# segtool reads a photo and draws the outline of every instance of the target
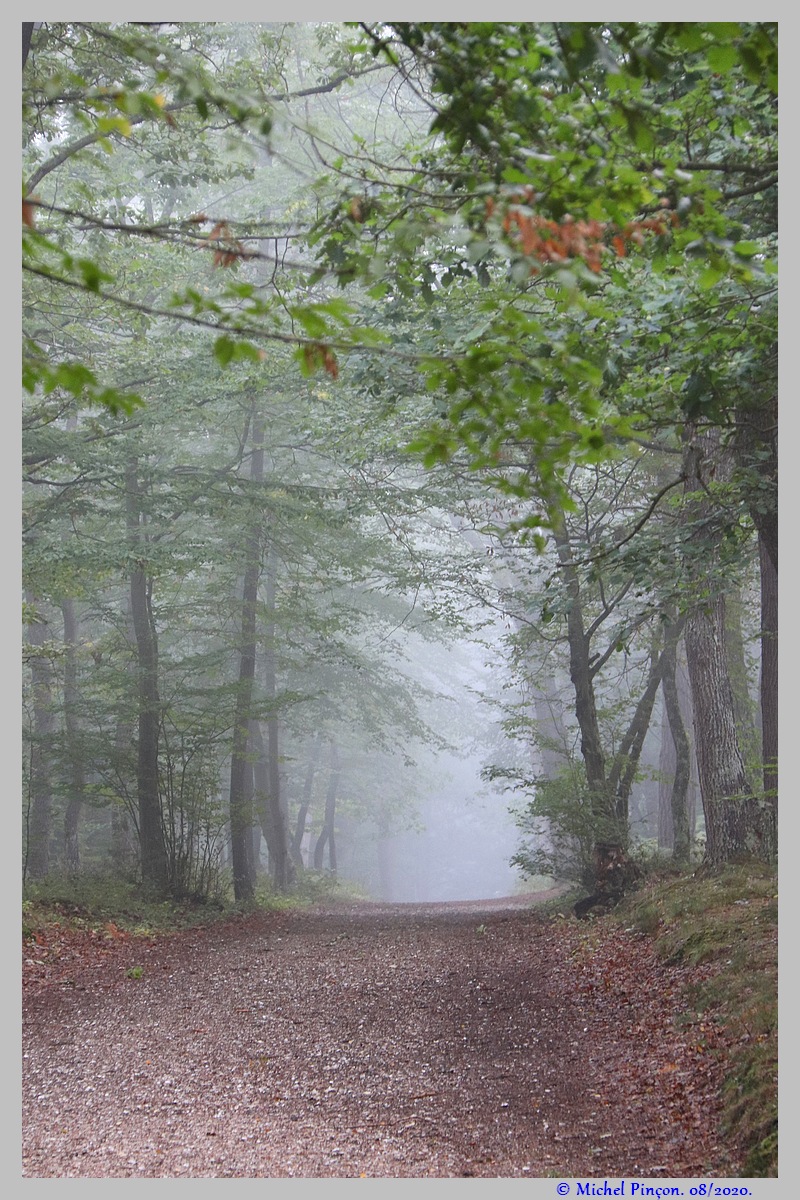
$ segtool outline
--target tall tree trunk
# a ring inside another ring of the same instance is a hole
[[[761,672],[760,683],[763,779],[766,808],[766,824],[769,857],[774,858],[777,853],[778,787],[778,571],[761,537],[759,539],[759,552],[761,575]]]
[[[325,845],[328,846],[329,869],[334,876],[337,872],[337,860],[335,836],[335,809],[340,776],[337,743],[331,742],[330,759],[331,768],[326,795],[323,827],[314,849],[314,868],[320,871],[323,866]]]
[[[568,536],[563,511],[551,510],[551,517],[557,553],[570,602],[567,623],[570,663],[570,674],[575,696],[575,709],[581,736],[581,751],[585,766],[588,785],[592,800],[592,809],[598,822],[599,840],[614,845],[624,845],[624,834],[617,828],[607,785],[605,759],[602,746],[589,658],[589,642],[584,623],[580,582]]]
[[[47,625],[42,617],[28,624],[28,641],[33,649],[31,656],[32,701],[33,717],[30,747],[30,801],[27,825],[27,850],[24,876],[39,880],[48,874],[50,867],[50,847],[53,802],[50,763],[50,746],[55,729],[55,720],[52,704],[52,665],[43,653],[37,653],[47,642]],[[35,598],[26,592],[26,602],[35,609]]]
[[[268,552],[265,591],[266,624],[264,633],[265,647],[265,694],[271,705],[267,720],[267,754],[268,774],[267,803],[274,844],[270,849],[272,863],[273,881],[279,890],[286,891],[294,880],[294,868],[289,850],[288,820],[281,787],[280,756],[280,724],[277,700],[276,590],[277,584],[277,556],[274,545],[270,545]]]
[[[627,877],[629,862],[627,846],[628,834],[627,823],[620,821],[612,790],[609,785],[596,706],[590,657],[590,641],[584,622],[580,581],[568,535],[564,512],[551,505],[550,518],[562,575],[570,601],[567,622],[571,678],[575,696],[575,710],[581,737],[581,751],[584,763],[594,828],[594,857],[595,891],[599,894],[618,890]]]
[[[251,720],[250,725],[250,737],[248,751],[248,760],[246,776],[246,798],[252,817],[252,823],[250,828],[251,838],[251,862],[253,876],[256,880],[261,868],[261,847],[263,832],[259,816],[256,795],[256,766],[253,760],[254,748],[252,737],[252,728],[259,723]]]
[[[329,867],[332,874],[336,875],[338,869],[335,830],[335,812],[340,776],[338,754],[338,749],[336,743],[332,741],[331,748],[331,775],[326,793],[325,820],[328,831],[328,845]]]
[[[249,726],[255,671],[256,647],[255,643],[256,605],[259,571],[259,563],[251,558],[245,572],[243,588],[239,674],[233,733],[231,759],[229,804],[234,895],[236,901],[251,901],[254,894],[251,827],[252,823],[252,804],[249,800],[247,784],[248,762],[247,758]],[[249,555],[259,555],[259,544],[251,538],[248,547]]]
[[[69,793],[64,819],[65,864],[68,871],[77,872],[80,867],[79,842],[79,821],[85,797],[85,770],[80,740],[80,727],[78,713],[77,655],[78,641],[78,624],[72,599],[62,600],[61,607],[64,629],[65,654],[64,677],[64,718],[67,737],[70,770]]]
[[[111,764],[117,779],[118,800],[112,802],[110,858],[114,867],[122,877],[134,879],[139,860],[138,841],[137,800],[132,796],[130,784],[133,774],[131,767],[131,748],[134,742],[134,729],[132,723],[124,715],[120,715],[116,723]],[[125,599],[125,636],[133,655],[136,656],[136,643],[130,607],[130,594]]]
[[[764,832],[759,807],[748,786],[747,774],[739,742],[733,693],[729,674],[725,634],[725,595],[714,589],[709,597],[689,611],[686,627],[686,643],[694,718],[695,742],[706,831],[706,860],[714,866],[755,855],[765,857]],[[724,472],[726,465],[719,447],[719,434],[715,431],[700,434],[687,425],[684,461],[685,490],[696,497],[688,511],[696,521],[712,512],[705,477]],[[698,564],[702,561],[703,577],[697,585],[707,591],[708,566],[713,566],[716,546],[705,541],[698,545]]]
[[[681,711],[676,678],[677,664],[677,643],[669,642],[665,648],[662,675],[662,688],[666,717],[674,761],[672,785],[669,801],[670,815],[670,844],[673,851],[673,858],[681,864],[689,861],[691,847],[691,838],[688,805],[688,794],[690,779],[690,746]]]
[[[754,705],[751,699],[749,687],[749,677],[745,656],[742,622],[742,607],[741,590],[737,587],[732,587],[725,596],[725,640],[728,669],[732,690],[737,733],[748,780],[748,791],[755,792],[760,786],[757,767],[760,756],[760,741],[754,718]]]
[[[699,791],[699,778],[693,731],[693,714],[690,683],[685,651],[685,637],[678,647],[676,682],[679,704],[683,725],[688,737],[690,746],[690,780],[687,798],[690,840],[693,844],[696,834]]]
[[[134,458],[129,462],[126,472],[127,522],[132,565],[130,580],[130,601],[137,655],[138,715],[137,785],[139,837],[143,880],[165,890],[170,882],[159,791],[159,751],[161,706],[158,685],[158,644],[152,609],[152,578],[146,572],[147,542],[137,462]]]
[[[256,611],[258,587],[261,571],[261,519],[253,517],[247,539],[242,601],[239,676],[232,745],[229,802],[234,896],[236,901],[249,901],[253,899],[255,886],[252,855],[252,800],[248,799],[246,783],[248,764],[247,756],[256,661]],[[263,482],[264,451],[263,446],[263,420],[253,413],[250,480],[255,484]]]
[[[36,22],[22,22],[22,67],[24,71],[30,49],[33,33],[36,28],[42,23]]]
[[[741,469],[757,479],[757,485],[750,489],[751,500],[749,511],[763,547],[777,574],[778,567],[778,396],[776,389],[770,394],[750,393],[736,411],[736,434],[734,445],[737,463]],[[775,344],[774,352],[776,363],[778,350]]]
[[[747,775],[738,740],[732,690],[727,671],[724,637],[724,596],[719,596],[706,606],[691,613],[687,622],[686,639],[693,704],[696,749],[706,830],[706,860],[714,866],[761,853],[763,837],[757,800],[749,793]]]
[[[759,554],[761,573],[761,715],[763,778],[766,805],[764,813],[766,850],[770,859],[777,853],[778,759],[778,412],[778,388],[767,390],[753,388],[744,398],[737,410],[735,449],[739,466],[758,481],[751,489],[750,514],[759,535]],[[770,350],[777,365],[778,348],[776,342]]]
[[[658,793],[658,826],[657,841],[659,849],[674,849],[674,834],[671,803],[676,769],[676,749],[665,702],[663,707],[661,721],[661,737],[658,767],[659,784]],[[662,693],[664,681],[662,677]]]
[[[322,735],[318,730],[313,740],[306,769],[302,794],[290,848],[291,854],[297,868],[303,868],[302,846],[307,826],[313,791],[313,783],[322,743]]]
[[[251,742],[254,759],[255,803],[261,831],[267,844],[271,878],[279,890],[286,890],[294,880],[294,864],[290,858],[286,832],[287,824],[279,786],[277,806],[273,801],[273,782],[270,767],[268,743],[264,740],[260,722],[254,721],[251,725]]]
[[[664,632],[664,647],[660,649],[654,644],[651,652],[650,665],[645,686],[609,771],[609,785],[614,790],[617,820],[627,828],[629,819],[629,801],[631,789],[637,772],[654,705],[664,668],[668,664],[670,655],[674,656],[683,628],[683,618],[670,622]]]

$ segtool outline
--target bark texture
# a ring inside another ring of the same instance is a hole
[[[331,743],[330,754],[330,771],[326,793],[323,827],[316,843],[314,853],[314,867],[318,870],[322,870],[324,859],[324,852],[327,844],[328,854],[328,863],[330,872],[335,875],[338,870],[335,834],[335,822],[336,804],[340,775],[338,759],[338,749],[335,743]]]
[[[266,699],[272,704],[267,719],[267,775],[264,801],[266,808],[265,834],[268,838],[271,872],[274,884],[281,891],[285,891],[293,880],[295,868],[290,854],[287,811],[281,785],[280,756],[280,721],[278,707],[276,623],[277,559],[275,548],[271,543],[268,551],[265,586],[264,671]]]
[[[682,864],[689,859],[692,839],[689,820],[688,801],[691,761],[691,750],[683,719],[676,680],[677,666],[677,644],[671,644],[666,648],[662,676],[662,686],[665,710],[673,753],[673,777],[669,805],[671,819],[670,823],[671,843],[674,859]]]
[[[130,604],[137,656],[138,727],[137,768],[138,826],[143,879],[159,888],[167,888],[169,883],[167,854],[163,828],[159,787],[159,751],[161,706],[158,683],[158,642],[152,607],[152,578],[147,571],[147,542],[146,519],[142,509],[142,493],[136,460],[131,460],[126,471],[127,520],[132,566],[130,578]]]
[[[254,898],[255,876],[251,828],[253,822],[252,793],[248,794],[248,748],[256,659],[256,608],[261,570],[262,539],[260,519],[252,518],[247,536],[242,599],[238,683],[231,756],[229,806],[234,894],[237,901],[246,901]],[[263,445],[263,420],[253,415],[250,479],[253,485],[263,483],[264,450]]]
[[[24,875],[33,879],[45,878],[50,868],[50,849],[53,801],[50,755],[51,741],[56,728],[52,697],[53,675],[51,662],[42,651],[48,639],[48,627],[43,617],[30,622],[28,626],[28,642],[31,648],[32,724],[30,734],[29,800],[27,822],[27,850]],[[35,598],[28,592],[25,599],[35,609]]]
[[[80,725],[78,713],[78,623],[73,599],[65,599],[61,604],[64,632],[65,653],[64,672],[64,719],[69,759],[69,791],[64,818],[64,842],[65,864],[68,871],[77,872],[80,867],[79,844],[79,823],[85,795],[85,769],[80,744]]]
[[[768,835],[770,842],[769,850],[772,857],[777,853],[778,759],[778,572],[764,542],[760,538],[759,549],[761,577],[761,674],[760,683],[763,777]]]
[[[688,425],[685,434],[684,470],[688,495],[687,518],[694,522],[693,578],[698,597],[689,613],[686,626],[686,645],[693,706],[696,754],[706,829],[705,860],[715,866],[753,856],[769,858],[771,846],[764,820],[764,808],[752,793],[741,748],[727,651],[724,582],[718,554],[722,533],[714,524],[715,511],[709,481],[726,476],[731,465],[721,447],[718,430],[699,431]]]

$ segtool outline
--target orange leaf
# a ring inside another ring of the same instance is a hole
[[[335,355],[326,347],[324,351],[323,365],[325,370],[334,380],[338,378],[338,364]]]

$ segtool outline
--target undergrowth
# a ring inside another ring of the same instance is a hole
[[[100,929],[110,921],[119,929],[131,934],[147,936],[170,933],[227,919],[238,912],[262,910],[273,911],[301,907],[321,902],[332,903],[360,898],[352,888],[341,884],[327,873],[305,872],[287,894],[276,891],[265,877],[259,878],[254,901],[244,906],[223,895],[216,897],[166,897],[143,885],[100,874],[54,877],[28,884],[24,890],[22,909],[23,937],[30,937],[38,928],[55,923],[74,928]]]
[[[615,918],[653,937],[656,952],[667,962],[709,965],[707,976],[689,994],[691,1005],[725,1030],[729,1053],[724,1096],[724,1133],[744,1150],[744,1174],[754,1177],[777,1176],[777,870],[758,864],[730,866],[715,872],[704,869],[650,880],[615,909]]]

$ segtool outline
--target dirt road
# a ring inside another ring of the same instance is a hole
[[[588,923],[545,917],[518,901],[464,905],[361,905],[349,909],[252,916],[154,943],[125,941],[112,957],[25,990],[23,1039],[23,1174],[28,1177],[630,1177],[736,1176],[738,1162],[719,1137],[717,1122],[721,1066],[698,1023],[686,1022],[685,973],[656,963],[648,941],[607,921]]]

